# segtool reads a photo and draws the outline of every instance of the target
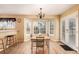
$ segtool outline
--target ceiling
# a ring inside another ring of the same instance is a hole
[[[14,14],[27,15],[37,15],[38,14],[40,10],[38,9],[42,8],[43,10],[41,11],[47,15],[58,15],[62,13],[71,7],[75,5],[69,4],[0,4],[0,14]]]

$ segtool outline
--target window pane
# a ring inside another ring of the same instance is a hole
[[[50,34],[54,34],[54,21],[50,21]]]
[[[33,25],[34,23],[34,34],[38,34],[39,33],[39,29],[38,22],[34,22]]]
[[[14,18],[0,18],[0,28],[1,30],[8,29],[13,29],[17,26],[15,25],[16,23],[15,24],[16,19]]]
[[[37,21],[33,23],[34,25],[34,34],[40,34],[38,33],[45,34],[46,32],[46,22],[41,20],[42,21]]]
[[[28,21],[26,23],[26,33],[29,34],[30,34],[31,23],[32,22]]]
[[[74,18],[70,18],[72,19],[69,19],[69,42],[71,42],[71,44],[75,45],[75,40],[76,36],[75,38],[76,28],[76,22]]]
[[[39,21],[38,25],[39,23],[39,29],[40,33],[45,34],[46,32],[46,22],[44,21]]]
[[[65,42],[65,21],[63,19],[62,24],[62,38]]]

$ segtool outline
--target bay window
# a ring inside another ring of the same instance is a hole
[[[45,21],[47,20],[38,20],[30,21],[26,20],[25,24],[26,23],[25,27],[26,29],[26,34],[48,34],[46,33],[50,34],[54,34],[55,26],[55,21],[53,20]]]

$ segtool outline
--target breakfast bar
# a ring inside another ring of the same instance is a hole
[[[15,42],[16,38],[16,32],[14,31],[5,31],[4,33],[4,31],[0,33],[0,53],[2,50],[5,54],[5,50],[11,46],[17,42]]]

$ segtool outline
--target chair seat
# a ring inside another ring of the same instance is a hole
[[[43,42],[37,42],[36,45],[36,47],[44,47],[44,46]]]

